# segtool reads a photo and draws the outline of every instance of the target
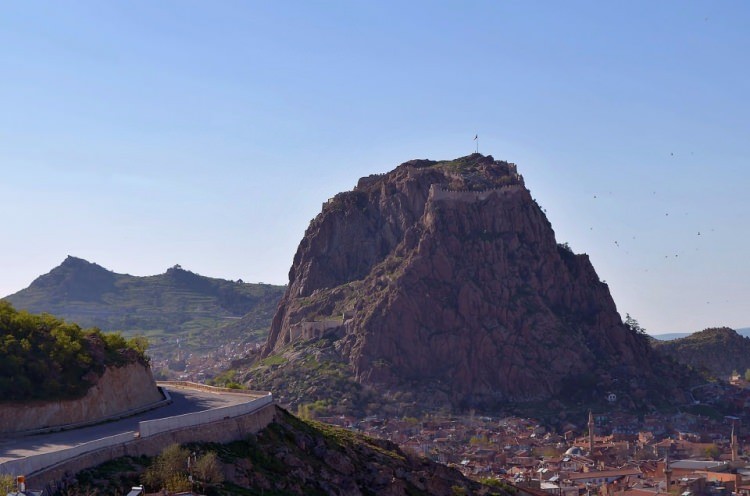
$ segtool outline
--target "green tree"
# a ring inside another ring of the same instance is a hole
[[[148,338],[140,334],[131,338],[128,342],[128,346],[136,351],[140,354],[145,355],[145,353],[149,347],[149,343]]]
[[[152,464],[145,472],[142,479],[144,484],[153,489],[157,490],[165,488],[170,491],[183,491],[189,489],[189,483],[187,475],[188,459],[191,452],[175,443],[168,446],[157,456]],[[183,478],[188,484],[188,489],[180,489],[183,485]]]
[[[637,334],[644,335],[646,334],[646,329],[641,326],[640,325],[637,320],[631,317],[629,313],[626,313],[626,318],[624,322],[625,325]]]
[[[712,444],[704,449],[704,454],[707,458],[712,459],[717,459],[719,456],[721,452],[718,447],[714,444]]]
[[[201,484],[204,488],[209,485],[220,483],[224,481],[224,476],[221,464],[215,452],[208,452],[198,458],[195,464],[193,472],[194,476]]]
[[[0,474],[0,494],[7,494],[16,490],[16,480],[15,476],[7,474]]]
[[[137,360],[146,361],[144,353],[146,343],[139,341],[126,342],[121,336],[104,334],[97,329],[82,330],[78,325],[66,322],[47,314],[37,315],[16,311],[8,302],[0,301],[0,354],[3,358],[0,362],[0,399],[9,401],[64,399],[83,396],[92,384],[87,378],[101,374],[107,365],[119,365]]]
[[[190,491],[192,488],[192,484],[189,479],[187,474],[183,473],[174,473],[164,479],[163,487],[170,493],[176,493]]]

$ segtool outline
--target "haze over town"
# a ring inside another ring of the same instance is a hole
[[[694,331],[711,326],[750,326],[745,304],[750,276],[746,255],[750,209],[747,193],[750,120],[747,65],[742,63],[750,47],[750,7],[741,2],[630,2],[616,5],[591,2],[540,5],[526,2],[336,4],[322,7],[304,3],[211,4],[176,2],[112,4],[83,1],[64,5],[30,2],[0,5],[0,43],[13,49],[0,52],[0,88],[5,96],[0,122],[0,196],[10,237],[0,250],[4,262],[0,297],[19,290],[72,254],[120,273],[157,274],[176,264],[208,276],[283,284],[302,232],[328,197],[353,187],[359,177],[386,171],[411,158],[450,159],[478,151],[514,162],[555,229],[558,241],[589,254],[599,276],[607,281],[621,314],[630,313],[650,332]]]

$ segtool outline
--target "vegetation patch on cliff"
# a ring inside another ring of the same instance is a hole
[[[145,354],[147,340],[138,337],[126,339],[117,333],[103,333],[97,328],[83,329],[76,324],[67,322],[48,314],[34,315],[24,311],[17,311],[8,302],[0,300],[0,357],[0,398],[5,401],[48,400],[70,399],[83,396],[108,366],[121,366],[138,361],[148,363]]]
[[[750,369],[750,338],[742,336],[732,329],[725,327],[720,328],[709,328],[682,338],[666,341],[652,340],[652,344],[656,349],[681,363],[702,371],[707,376],[727,380],[733,372],[743,374]]]
[[[335,415],[365,415],[369,412],[380,411],[383,405],[378,395],[371,388],[356,381],[349,366],[334,347],[335,337],[328,335],[314,341],[299,341],[248,366],[241,364],[232,377],[233,381],[238,381],[251,388],[271,391],[281,404],[293,409],[304,417],[314,418]],[[376,401],[378,405],[369,405]]]

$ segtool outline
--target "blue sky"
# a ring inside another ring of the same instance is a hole
[[[0,296],[19,290],[72,254],[126,274],[151,275],[177,264],[204,275],[285,284],[294,251],[306,227],[328,197],[353,187],[360,176],[387,171],[412,158],[450,159],[471,153],[478,132],[481,152],[517,163],[529,189],[546,212],[560,240],[589,255],[601,278],[608,282],[621,314],[630,313],[651,333],[698,330],[710,326],[750,327],[746,301],[750,295],[748,161],[750,156],[749,5],[743,2],[513,2],[200,2],[196,1],[30,2],[0,3],[0,204],[5,218]]]

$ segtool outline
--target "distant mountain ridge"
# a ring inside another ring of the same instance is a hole
[[[34,280],[29,287],[6,297],[17,309],[37,313],[49,313],[86,327],[97,327],[106,331],[121,331],[127,335],[140,333],[146,335],[156,344],[173,336],[183,336],[187,344],[197,348],[210,339],[210,335],[230,323],[235,324],[231,337],[240,337],[243,332],[266,331],[285,287],[265,284],[249,284],[202,276],[175,265],[162,274],[142,277],[116,273],[80,258],[68,256],[62,264]],[[242,317],[249,327],[235,325]]]

